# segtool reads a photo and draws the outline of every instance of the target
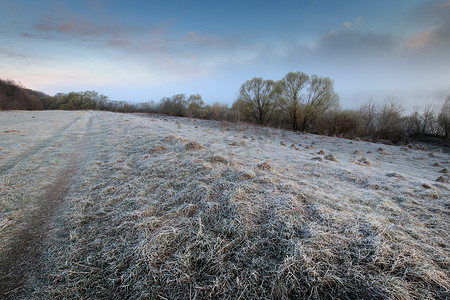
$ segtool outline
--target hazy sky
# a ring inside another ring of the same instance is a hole
[[[432,102],[439,106],[450,92],[450,0],[359,0],[343,1],[329,0],[287,1],[113,1],[109,0],[71,1],[0,0],[0,78],[18,80],[27,87],[50,93],[89,90],[95,90],[117,100],[136,102],[155,100],[178,93],[200,93],[207,103],[219,102],[229,104],[236,99],[241,83],[254,77],[277,80],[290,71],[302,71],[310,75],[315,74],[333,79],[343,107],[356,107],[369,100],[380,100],[386,97],[398,97],[409,107]]]

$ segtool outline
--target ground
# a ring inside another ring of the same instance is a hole
[[[1,298],[85,298],[198,299],[206,298],[317,299],[341,298],[444,299],[449,296],[449,231],[449,179],[450,155],[437,149],[425,149],[421,145],[391,146],[240,124],[158,116],[88,111],[67,112],[59,111],[27,112],[0,112],[0,292]]]

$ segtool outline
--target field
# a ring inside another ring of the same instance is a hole
[[[0,298],[49,299],[77,298],[188,299],[445,299],[450,297],[450,202],[449,181],[450,153],[439,149],[425,148],[421,145],[394,146],[239,124],[149,115],[118,114],[92,111],[65,112],[61,111],[26,112],[0,112],[0,286]]]

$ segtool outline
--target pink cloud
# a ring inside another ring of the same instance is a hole
[[[406,47],[414,49],[423,48],[428,46],[434,42],[435,42],[435,29],[431,29],[429,30],[423,31],[413,35],[407,38],[404,42],[406,46]]]
[[[182,40],[185,42],[196,44],[200,46],[211,46],[220,48],[226,46],[224,41],[218,37],[209,35],[201,35],[196,32],[189,32],[182,37]]]
[[[352,23],[350,22],[345,22],[342,24],[344,28],[348,29],[352,28]]]
[[[38,31],[47,32],[57,32],[80,37],[91,36],[99,36],[105,34],[110,34],[118,29],[106,26],[100,26],[89,22],[75,21],[58,22],[56,21],[44,21],[35,25],[35,27]]]

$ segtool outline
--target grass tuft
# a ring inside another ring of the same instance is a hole
[[[194,141],[192,141],[185,144],[184,149],[187,150],[193,150],[204,149],[205,147],[199,143]]]
[[[336,157],[332,154],[328,155],[327,155],[324,157],[325,159],[330,161],[337,162],[337,161]]]

